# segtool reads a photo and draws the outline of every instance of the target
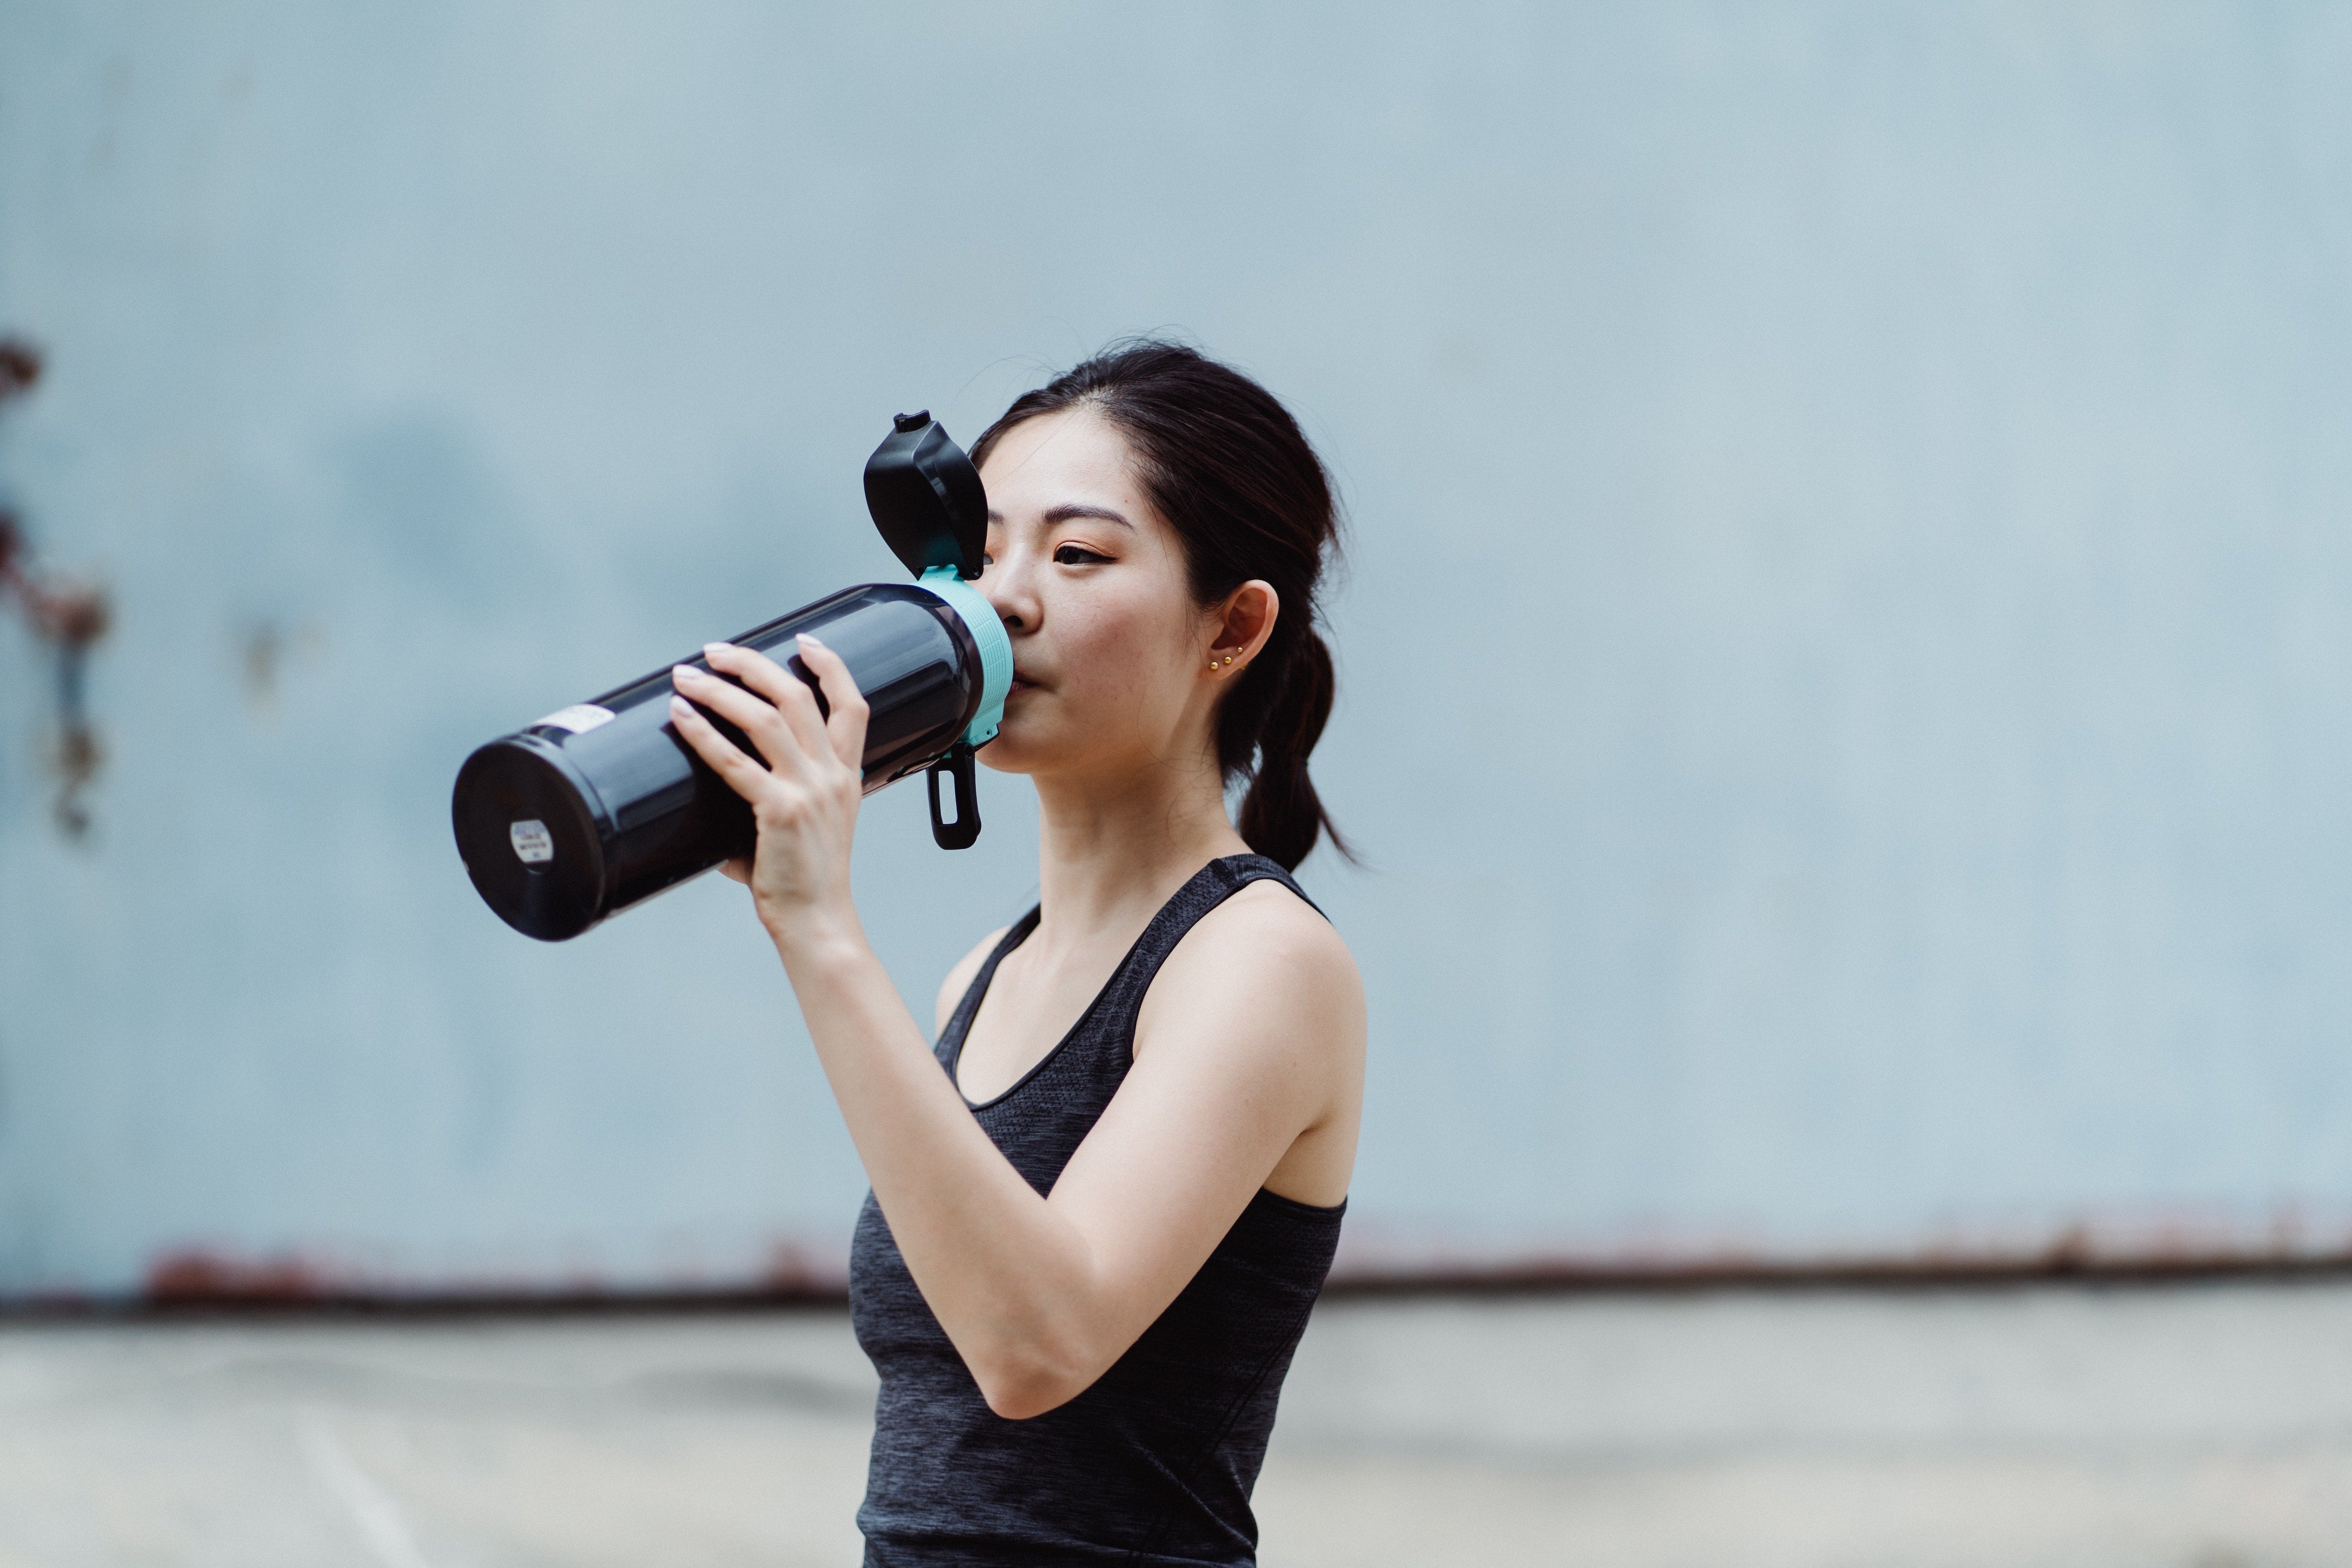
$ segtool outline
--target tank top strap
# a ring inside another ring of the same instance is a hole
[[[1253,853],[1222,858],[1208,863],[1160,908],[1072,1031],[1093,1033],[1110,1025],[1115,1034],[1130,1044],[1133,1020],[1158,969],[1194,923],[1244,887],[1259,880],[1277,880],[1316,911],[1324,914],[1285,868],[1269,858]],[[951,1071],[978,1009],[1002,961],[1034,932],[1041,919],[1042,906],[1035,906],[1010,925],[972,978],[934,1044],[934,1055]]]
[[[1223,858],[1209,862],[1163,905],[1115,971],[1084,1022],[1090,1029],[1107,1032],[1124,1047],[1131,1047],[1134,1028],[1144,997],[1166,958],[1197,922],[1243,888],[1260,880],[1279,881],[1320,915],[1322,911],[1278,863],[1265,856],[1251,853]]]
[[[952,1064],[996,971],[1003,959],[1035,930],[1041,917],[1041,906],[1034,906],[1008,927],[972,978],[932,1047],[935,1057],[952,1070]]]

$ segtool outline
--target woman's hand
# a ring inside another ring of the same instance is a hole
[[[802,662],[817,677],[830,712],[821,716],[814,696],[803,681],[761,653],[727,644],[707,644],[703,653],[713,669],[742,681],[742,689],[688,666],[675,667],[671,718],[679,734],[752,809],[759,837],[751,865],[730,861],[727,874],[749,883],[761,921],[780,945],[855,931],[850,874],[852,839],[862,793],[861,760],[869,710],[843,659],[805,634],[797,640]],[[767,763],[744,754],[693,705],[706,707],[742,731]]]

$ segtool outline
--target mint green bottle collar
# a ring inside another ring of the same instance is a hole
[[[998,615],[986,598],[950,566],[940,564],[922,573],[919,584],[933,592],[959,614],[970,630],[981,655],[984,682],[980,708],[962,736],[964,742],[976,748],[995,738],[1013,677],[1013,661],[1009,637]]]

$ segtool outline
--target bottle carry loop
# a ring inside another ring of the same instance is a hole
[[[925,772],[934,841],[943,849],[954,850],[967,848],[976,841],[981,830],[973,746],[961,740]],[[940,784],[943,775],[951,781],[957,811],[952,821],[942,820]]]

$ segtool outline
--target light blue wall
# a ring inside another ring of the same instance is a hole
[[[1353,504],[1353,570],[1335,611],[1344,695],[1317,772],[1371,868],[1307,867],[1369,975],[1375,1072],[1350,1242],[1366,1261],[1821,1256],[2041,1246],[2083,1226],[2095,1246],[2352,1245],[2352,12],[2292,5],[1262,6],[139,6],[14,0],[0,9],[0,320],[48,345],[54,374],[0,433],[0,473],[53,565],[103,577],[118,607],[90,694],[109,753],[85,844],[47,819],[47,670],[16,616],[0,621],[0,1293],[131,1289],[175,1249],[416,1287],[728,1282],[837,1263],[862,1182],[777,971],[733,887],[705,881],[566,947],[513,937],[476,902],[448,841],[447,782],[474,742],[846,581],[895,574],[862,519],[856,473],[890,412],[926,404],[968,438],[1014,393],[1123,330],[1175,327],[1258,373],[1302,414]],[[935,852],[910,790],[874,799],[859,851],[866,920],[910,998],[1034,889],[1034,830],[1020,786],[989,775],[982,848]],[[256,638],[281,650],[267,691],[249,674]]]

